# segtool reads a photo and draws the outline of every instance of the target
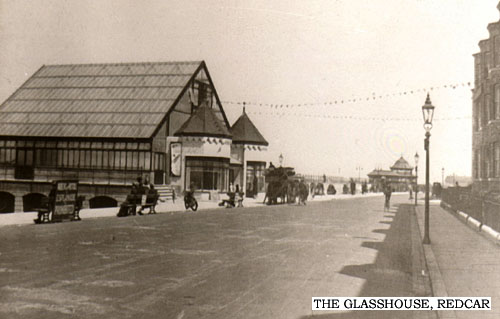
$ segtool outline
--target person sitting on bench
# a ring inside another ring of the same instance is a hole
[[[48,220],[48,219],[50,212],[54,212],[56,199],[57,186],[57,182],[52,182],[52,187],[50,191],[48,197],[48,201],[46,198],[42,198],[41,205],[41,207],[37,209],[38,213],[37,219],[33,221],[38,224]]]
[[[235,202],[237,205],[237,207],[243,207],[243,197],[244,193],[240,191],[238,183],[236,186],[235,193]]]
[[[142,211],[147,208],[149,208],[149,213],[151,213],[156,214],[155,207],[159,198],[159,195],[153,184],[150,184],[149,188],[147,191],[146,196],[146,200],[145,204],[141,206],[140,210],[138,212],[139,215],[143,215]]]
[[[232,183],[230,183],[229,190],[229,191],[227,194],[229,198],[230,199],[224,199],[220,204],[219,202],[219,206],[226,206],[227,208],[231,208],[236,206],[235,203],[235,190]]]

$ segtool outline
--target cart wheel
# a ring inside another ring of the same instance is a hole
[[[193,205],[191,207],[193,211],[196,211],[198,207],[198,205],[197,201],[194,201]]]

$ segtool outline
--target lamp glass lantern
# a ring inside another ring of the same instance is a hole
[[[414,156],[415,166],[418,167],[418,163],[419,159],[418,151]]]
[[[435,107],[432,104],[430,100],[429,94],[427,94],[427,97],[425,103],[422,107],[423,118],[424,122],[424,128],[427,133],[429,133],[432,128],[432,123],[434,111]]]

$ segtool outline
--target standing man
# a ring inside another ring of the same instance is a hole
[[[385,201],[384,207],[384,211],[389,211],[390,209],[390,200],[392,193],[392,189],[390,185],[391,184],[387,184],[384,191]]]

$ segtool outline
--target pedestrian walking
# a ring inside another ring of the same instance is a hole
[[[236,184],[235,193],[235,203],[237,206],[238,207],[243,207],[243,194],[241,190],[240,189],[238,184]]]
[[[389,211],[390,209],[390,199],[392,194],[392,190],[390,185],[386,185],[386,187],[384,191],[385,200],[384,207],[384,211]]]

